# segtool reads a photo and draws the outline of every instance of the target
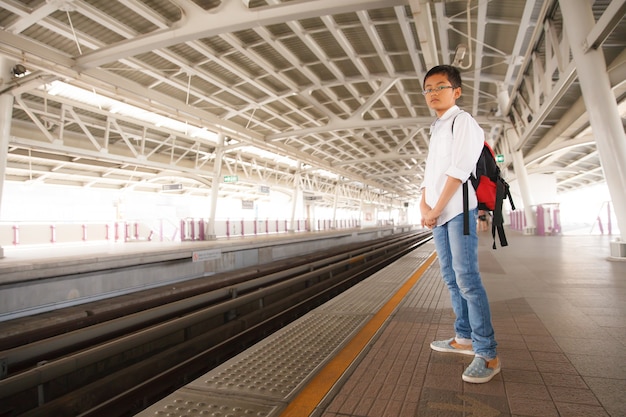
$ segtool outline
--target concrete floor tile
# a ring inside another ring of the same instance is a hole
[[[551,387],[556,386],[561,387],[578,388],[583,389],[587,389],[588,387],[583,378],[579,375],[566,374],[558,373],[547,373],[542,372],[541,376],[546,386]]]
[[[521,334],[525,336],[541,336],[550,337],[549,331],[541,324],[524,323],[520,324],[518,322],[518,328]]]
[[[621,327],[617,328],[607,327],[606,330],[610,335],[612,337],[616,340],[621,343],[625,350],[626,350],[626,328]],[[626,318],[626,313],[625,316]]]
[[[560,352],[542,352],[534,351],[530,353],[532,357],[536,362],[556,362],[569,363],[569,360],[566,355]]]
[[[370,417],[388,415],[385,410],[390,407],[390,403],[382,400],[378,398],[370,405],[368,410],[366,411],[359,409],[356,410],[356,415],[366,417]],[[392,405],[391,412],[398,413],[400,409],[394,409]]]
[[[528,335],[524,334],[524,339],[528,348],[530,351],[553,352],[561,352],[561,349],[552,336],[548,335]]]
[[[567,387],[550,386],[548,389],[552,397],[555,402],[561,402],[599,406],[598,400],[592,392],[588,389],[582,389]]]
[[[623,357],[619,357],[596,355],[567,355],[573,365],[583,377],[595,377],[615,379],[626,379],[626,362]]]
[[[505,386],[506,394],[510,401],[516,399],[543,400],[547,401],[551,400],[550,394],[547,388],[541,384],[535,384],[512,382],[505,382]]]
[[[534,400],[530,401],[526,398],[515,399],[509,400],[510,409],[512,414],[527,417],[560,417],[556,407],[552,401],[538,400]]]
[[[562,362],[553,362],[537,361],[536,363],[537,369],[541,372],[556,373],[567,374],[578,375],[579,373],[572,363]]]
[[[611,417],[604,408],[600,406],[596,406],[580,404],[566,403],[562,403],[555,400],[555,404],[561,416],[591,417]]]
[[[545,321],[545,325],[549,330],[550,334],[556,339],[562,337],[573,337],[586,340],[591,339],[603,339],[610,336],[610,333],[604,328],[599,327],[590,320],[586,323],[583,323],[567,319],[559,319],[559,317],[547,317]]]
[[[624,375],[622,379],[613,379],[589,377],[583,377],[584,380],[599,400],[604,408],[607,410],[612,417],[621,417],[626,416],[626,400],[624,394],[626,391],[626,375]]]
[[[513,382],[533,384],[538,384],[543,385],[544,382],[541,373],[537,371],[522,370],[518,370],[504,369],[502,373],[505,383]]]
[[[428,375],[425,380],[423,385],[424,389],[429,388],[436,389],[440,389],[457,392],[462,392],[463,390],[462,369],[456,376],[452,376],[448,375],[445,376],[441,375]]]
[[[554,337],[564,353],[571,354],[613,356],[621,356],[626,359],[626,350],[621,342],[612,337],[594,338],[591,339],[575,337],[562,337]]]
[[[538,370],[537,366],[535,362],[531,360],[518,359],[512,358],[506,359],[502,358],[502,365],[503,371],[514,371],[519,370],[532,371],[536,371]]]
[[[499,344],[504,342],[511,343],[520,343],[525,347],[525,343],[523,337],[517,328],[514,329],[514,331],[505,331],[509,329],[495,329],[496,338]]]
[[[524,348],[519,349],[519,345],[516,345],[515,348],[508,348],[498,345],[498,354],[501,358],[503,362],[510,360],[519,360],[532,361],[533,357],[530,351]]]
[[[418,405],[420,405],[416,402],[404,402],[401,404],[400,413],[396,415],[398,416],[396,417],[414,417],[417,415]],[[388,414],[388,415],[392,416],[396,416],[393,414]]]
[[[378,398],[382,400],[388,400],[392,398],[393,393],[396,388],[396,386],[391,383],[387,382],[383,383],[378,393]]]
[[[467,383],[463,384],[463,392],[468,394],[479,395],[498,396],[503,397],[507,396],[506,395],[504,383],[501,374],[493,379],[487,383],[483,384],[479,384]]]
[[[440,417],[479,416],[505,416],[509,415],[509,408],[505,397],[493,396],[488,396],[476,394],[465,394],[446,392],[442,392],[435,390],[426,390],[420,400],[416,417],[431,417],[435,416]]]
[[[496,336],[503,335],[520,335],[519,330],[516,324],[511,320],[507,320],[504,322],[500,320],[493,319],[493,315],[497,314],[492,311],[492,324],[494,328]]]
[[[367,416],[369,411],[376,400],[375,398],[361,398],[359,402],[356,406],[354,410],[354,414],[360,416]]]
[[[519,326],[526,327],[536,327],[534,326],[543,327],[540,319],[532,308],[527,304],[527,312],[517,312],[514,316],[515,323]]]
[[[392,401],[404,401],[407,397],[411,397],[410,393],[409,386],[400,385],[396,385],[393,390],[390,399]]]

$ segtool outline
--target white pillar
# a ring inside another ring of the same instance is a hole
[[[335,190],[333,206],[332,226],[333,230],[337,228],[337,224],[336,215],[338,202],[339,186],[340,188],[339,182],[338,180],[335,184]]]
[[[359,228],[362,228],[363,226],[363,196],[364,192],[362,189],[360,192],[359,205],[358,210],[358,214]]]
[[[536,230],[536,217],[532,207],[534,204],[530,189],[527,171],[523,159],[523,155],[521,151],[511,152],[511,145],[516,143],[520,140],[513,126],[505,127],[504,136],[505,140],[505,144],[513,159],[513,165],[516,177],[518,181],[519,187],[522,197],[522,205],[524,209],[526,221],[526,227],[523,232],[526,234],[534,234]],[[498,102],[501,110],[507,108],[510,99],[507,91],[502,85],[498,85]]]
[[[523,159],[523,155],[521,151],[512,152],[513,164],[516,177],[518,181],[519,188],[522,196],[522,204],[524,208],[526,222],[526,226],[524,230],[524,234],[535,234],[536,230],[536,213],[533,211],[534,201],[530,191],[528,175]],[[510,145],[513,144],[518,143],[519,138],[514,128],[510,127],[505,132],[505,137],[510,150],[511,149]]]
[[[591,1],[587,0],[572,1],[568,0],[558,0],[562,13],[565,33],[569,40],[583,97],[589,117],[610,195],[613,203],[621,238],[617,244],[622,247],[617,256],[626,257],[626,239],[626,137],[614,95],[612,91],[602,49],[590,49],[585,51],[586,38],[595,25]],[[613,253],[614,244],[611,247]]]
[[[2,204],[3,189],[7,164],[8,151],[8,147],[12,122],[12,114],[14,97],[10,93],[0,94],[0,209]],[[11,69],[15,63],[4,58],[0,58],[0,92],[9,86],[12,76]],[[0,258],[4,258],[4,250],[0,245]]]
[[[302,199],[301,184],[301,174],[302,164],[298,162],[298,168],[294,178],[294,191],[292,199],[291,219],[290,222],[289,232],[295,232],[295,217],[296,211],[298,204]]]
[[[206,235],[208,239],[215,239],[216,237],[215,225],[217,204],[219,193],[219,188],[221,181],[221,172],[222,160],[224,152],[224,135],[220,132],[218,135],[218,143],[215,149],[215,157],[213,171],[210,206],[210,216],[208,222]]]

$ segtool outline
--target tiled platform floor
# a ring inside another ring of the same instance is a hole
[[[466,417],[526,416],[549,417],[626,417],[626,262],[608,262],[610,236],[592,236],[536,237],[508,232],[510,246],[492,251],[489,238],[481,238],[481,268],[489,296],[503,371],[488,384],[470,384],[462,381],[461,374],[472,358],[468,356],[434,352],[428,348],[431,340],[451,337],[453,319],[448,294],[442,282],[435,262],[403,301],[362,360],[329,399],[322,417],[429,417],[433,416]]]

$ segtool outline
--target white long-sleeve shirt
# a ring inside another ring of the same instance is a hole
[[[484,140],[484,131],[469,113],[463,112],[455,105],[448,110],[443,116],[435,120],[431,127],[429,150],[427,158],[424,179],[421,187],[426,197],[426,202],[431,208],[435,206],[442,192],[448,176],[458,179],[465,182],[474,171],[483,148]],[[461,186],[456,191],[438,218],[437,225],[442,225],[463,212],[463,191]],[[469,209],[477,208],[477,199],[473,186],[468,186]],[[452,130],[452,123],[454,119],[454,138]]]

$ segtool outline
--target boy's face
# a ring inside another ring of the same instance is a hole
[[[461,87],[455,88],[445,88],[437,91],[433,91],[425,95],[426,102],[431,109],[435,110],[437,116],[441,116],[456,103],[456,101],[461,95]],[[426,79],[424,85],[424,90],[431,90],[436,89],[439,87],[451,87],[452,85],[445,74],[433,74]]]

